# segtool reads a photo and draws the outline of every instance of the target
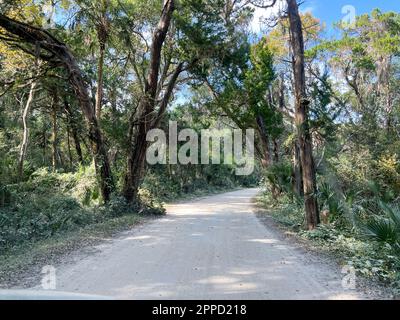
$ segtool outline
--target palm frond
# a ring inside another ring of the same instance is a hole
[[[365,235],[379,242],[388,243],[392,245],[399,241],[399,234],[396,229],[396,226],[393,221],[387,218],[381,217],[375,217],[369,221],[365,225]]]
[[[400,206],[396,205],[389,205],[382,201],[379,201],[379,206],[384,214],[392,221],[398,233],[400,233]]]

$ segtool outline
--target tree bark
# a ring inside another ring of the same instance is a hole
[[[274,153],[273,159],[274,163],[278,163],[279,161],[279,145],[278,140],[279,139],[275,138],[273,140],[273,155]]]
[[[97,85],[95,103],[96,116],[99,121],[100,121],[101,117],[101,113],[103,94],[103,76],[104,56],[104,50],[105,52],[104,46],[100,45],[100,54],[98,64],[98,70]]]
[[[71,147],[71,142],[70,135],[71,137],[70,130],[70,126],[67,122],[67,129],[66,127],[67,135],[67,145],[69,161],[70,168],[74,167],[73,166],[73,159]]]
[[[267,131],[265,125],[264,120],[261,115],[257,114],[256,119],[258,131],[260,135],[260,139],[262,143],[263,155],[263,163],[266,168],[270,166],[272,164],[272,160],[270,148],[270,143]]]
[[[46,128],[44,128],[42,132],[43,142],[43,155],[42,153],[43,159],[43,166],[46,166],[47,162],[46,160],[47,154],[46,156],[47,142],[47,135]]]
[[[82,76],[81,71],[74,57],[67,46],[58,40],[45,30],[9,18],[0,13],[0,26],[8,32],[16,36],[25,44],[29,44],[45,50],[47,54],[39,53],[39,57],[44,60],[54,62],[61,62],[67,71],[69,76],[69,80],[89,127],[89,137],[91,144],[91,150],[94,156],[96,172],[100,179],[100,187],[102,196],[105,203],[109,200],[114,187],[111,171],[103,138],[95,113],[95,109],[90,100],[88,92],[88,87]],[[35,55],[35,50],[26,49],[25,51]]]
[[[300,155],[300,150],[299,146],[298,141],[295,141],[293,149],[293,168],[294,176],[293,187],[295,192],[298,196],[302,197],[304,196],[303,187],[303,183],[301,166]]]
[[[71,130],[71,131],[75,146],[75,150],[77,154],[78,160],[80,164],[83,164],[83,158],[81,146],[79,137],[77,124],[68,101],[64,100],[64,108],[66,112],[68,120],[68,124]]]
[[[104,60],[106,44],[108,38],[109,26],[109,22],[106,13],[109,5],[108,1],[103,1],[102,6],[102,13],[97,24],[97,36],[99,43],[99,54],[97,76],[97,86],[95,98],[95,103],[96,117],[100,122],[101,116],[101,112],[103,96],[103,76]]]
[[[58,137],[57,116],[57,95],[56,91],[53,92],[52,111],[51,115],[52,121],[52,166],[54,172],[57,168],[57,143]]]
[[[295,88],[295,101],[296,105],[295,112],[295,121],[298,132],[298,140],[300,152],[300,158],[302,173],[307,228],[310,230],[314,229],[320,222],[319,216],[319,212],[316,195],[316,175],[314,161],[312,154],[312,140],[309,129],[308,116],[308,108],[309,102],[306,96],[306,89],[304,59],[304,43],[302,29],[302,24],[298,9],[298,5],[296,0],[287,0],[288,7],[287,9],[290,27],[290,39],[293,56],[293,68]]]
[[[29,140],[29,133],[28,122],[27,120],[31,106],[34,96],[34,92],[37,84],[36,81],[32,81],[31,84],[28,99],[27,99],[23,113],[22,119],[23,123],[23,139],[21,144],[19,157],[18,168],[18,173],[19,179],[22,179],[23,175],[23,166]]]
[[[152,115],[155,108],[155,103],[158,85],[159,72],[161,61],[161,52],[169,27],[174,9],[174,0],[165,0],[161,16],[157,27],[153,34],[150,52],[150,60],[149,69],[144,90],[144,94],[140,102],[136,112],[136,116],[132,118],[129,139],[129,143],[130,147],[127,159],[127,170],[124,181],[123,194],[128,202],[132,202],[137,200],[137,193],[142,178],[145,161],[145,157],[147,145],[146,137],[147,133],[154,125],[162,114],[158,113],[156,120]],[[168,100],[174,86],[167,86],[172,90],[165,94]],[[160,111],[162,111],[163,106],[160,106]],[[134,130],[134,125],[137,128]]]

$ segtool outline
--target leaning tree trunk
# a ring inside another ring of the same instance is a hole
[[[100,176],[100,187],[102,196],[105,203],[109,200],[114,187],[111,171],[103,138],[95,113],[95,109],[90,99],[87,83],[84,80],[76,60],[66,45],[54,37],[48,32],[40,28],[14,20],[0,13],[0,26],[6,31],[14,36],[18,37],[18,40],[41,49],[38,53],[34,50],[26,52],[37,55],[43,60],[50,61],[58,60],[64,67],[68,73],[68,78],[87,122],[89,127],[89,137],[91,144],[91,150],[93,154],[97,176]]]
[[[144,167],[145,157],[147,145],[146,137],[147,133],[146,127],[151,124],[146,122],[145,118],[140,121],[137,127],[130,139],[131,143],[130,149],[128,153],[127,162],[127,171],[125,175],[124,186],[123,192],[125,197],[128,202],[134,202],[137,198],[137,194],[141,179]],[[146,106],[145,102],[138,107],[145,108]]]
[[[314,229],[320,221],[319,218],[319,213],[316,195],[316,175],[314,162],[312,154],[312,140],[309,129],[308,114],[308,108],[309,102],[306,96],[306,89],[304,61],[304,43],[302,29],[302,24],[298,9],[298,5],[296,0],[287,0],[288,6],[288,13],[290,28],[290,39],[293,56],[293,68],[295,88],[295,121],[298,132],[298,140],[300,152],[300,158],[302,173],[307,228],[310,230]]]
[[[147,145],[146,137],[147,133],[155,124],[159,118],[154,119],[152,115],[154,111],[157,92],[161,59],[161,52],[169,27],[174,9],[174,0],[165,0],[161,16],[157,27],[153,34],[150,52],[150,60],[149,69],[143,95],[136,112],[136,116],[132,118],[130,126],[129,143],[130,147],[128,152],[127,163],[127,170],[124,182],[123,193],[127,201],[130,202],[137,200],[137,194],[145,163],[145,157]],[[168,86],[165,96],[163,101],[168,101],[177,77],[181,71],[182,65],[180,64],[177,69],[179,72],[175,72]],[[166,105],[161,105],[159,110],[164,110]],[[171,81],[173,82],[171,87]],[[161,116],[160,112],[158,115]]]
[[[137,199],[137,194],[143,174],[145,165],[145,157],[147,145],[146,136],[149,130],[158,126],[161,118],[164,113],[179,75],[183,69],[183,64],[179,63],[169,81],[156,116],[147,116],[154,112],[154,104],[145,96],[138,106],[138,116],[136,121],[131,123],[129,138],[131,145],[128,155],[127,171],[124,183],[124,195],[128,202],[131,202]],[[134,122],[136,125],[136,130],[134,130]]]
[[[23,176],[23,168],[24,160],[26,155],[27,147],[29,139],[29,133],[28,122],[27,120],[32,102],[34,97],[34,93],[36,86],[36,81],[32,81],[31,84],[28,99],[27,99],[23,113],[22,119],[23,123],[23,138],[20,149],[18,165],[18,175],[21,180]]]
[[[103,198],[105,202],[108,202],[114,187],[111,170],[109,163],[106,149],[98,122],[84,82],[78,70],[76,65],[72,64],[70,69],[71,78],[71,82],[83,112],[89,124],[89,139],[94,157],[94,161],[97,175],[100,176],[100,187]],[[69,61],[73,64],[73,60]]]

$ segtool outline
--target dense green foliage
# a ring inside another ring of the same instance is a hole
[[[353,26],[336,25],[340,36],[334,40],[321,39],[306,52],[309,74],[308,88],[311,99],[310,110],[310,122],[313,133],[318,190],[317,194],[323,223],[316,231],[303,231],[304,211],[298,195],[293,188],[293,174],[291,168],[291,153],[283,154],[281,161],[268,168],[265,180],[269,189],[279,186],[283,193],[277,198],[268,193],[263,201],[275,218],[321,247],[337,253],[345,262],[353,265],[359,273],[369,276],[375,276],[399,287],[399,217],[400,193],[399,130],[400,108],[398,92],[399,76],[399,55],[400,15],[392,12],[386,13],[375,10],[370,15],[366,14],[357,18]],[[285,145],[290,147],[293,138],[288,127],[284,133]]]
[[[50,237],[57,233],[75,229],[122,215],[155,212],[162,212],[160,201],[171,200],[200,192],[212,191],[257,184],[257,175],[239,177],[234,174],[235,165],[162,165],[146,166],[146,174],[141,178],[140,200],[129,204],[121,194],[127,170],[126,163],[132,145],[128,142],[134,131],[138,105],[146,89],[146,73],[149,69],[151,46],[150,36],[159,22],[163,1],[64,1],[57,3],[44,0],[34,1],[5,2],[1,4],[3,12],[9,17],[28,22],[51,33],[70,48],[81,69],[92,104],[97,106],[99,98],[101,110],[96,112],[112,172],[112,180],[117,183],[110,200],[105,204],[100,187],[100,178],[93,164],[93,142],[88,134],[91,129],[86,120],[79,98],[68,80],[69,76],[62,64],[40,56],[45,50],[30,52],[7,41],[9,34],[0,45],[0,246],[3,250],[19,243]],[[198,87],[211,66],[222,58],[222,64],[233,66],[238,53],[227,45],[229,37],[233,46],[247,44],[245,32],[234,32],[247,24],[252,15],[249,8],[241,8],[225,20],[218,13],[225,8],[222,1],[178,1],[176,5],[176,13],[161,52],[158,100],[162,100],[177,65],[181,62],[187,72],[179,77],[177,86]],[[160,127],[167,130],[168,120],[177,120],[180,128],[192,128],[197,130],[220,127],[221,121],[201,105],[191,108],[194,103],[189,102],[161,115]],[[98,95],[100,76],[103,95]],[[30,93],[34,97],[28,105]],[[27,135],[25,148],[23,137]],[[26,111],[26,118],[20,116]],[[1,34],[7,32],[0,28]]]

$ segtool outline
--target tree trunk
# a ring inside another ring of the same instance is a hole
[[[103,77],[104,59],[106,43],[108,36],[108,23],[106,15],[105,16],[105,12],[100,20],[101,20],[97,26],[97,36],[99,43],[99,57],[98,61],[97,80],[97,86],[95,98],[95,104],[96,116],[99,122],[101,117],[101,112],[103,96]],[[104,9],[107,10],[107,8]]]
[[[97,176],[100,176],[100,187],[102,196],[105,203],[109,200],[114,187],[111,171],[103,138],[95,113],[95,109],[90,99],[88,92],[88,85],[84,80],[75,58],[72,54],[67,46],[54,37],[48,32],[40,28],[29,25],[9,18],[0,13],[0,26],[6,31],[18,37],[20,41],[33,45],[41,49],[39,56],[42,60],[52,61],[56,58],[62,63],[68,73],[68,77],[75,94],[89,127],[89,137],[91,144],[91,150],[93,154]],[[31,54],[35,54],[34,49]],[[43,54],[45,50],[48,54]]]
[[[295,101],[296,105],[295,112],[295,121],[298,132],[298,140],[300,152],[300,158],[302,173],[307,228],[310,230],[314,229],[320,221],[319,218],[319,213],[316,195],[316,175],[312,151],[312,139],[309,131],[308,114],[308,108],[309,102],[306,96],[305,68],[304,65],[304,43],[302,29],[302,24],[298,9],[298,5],[296,0],[287,0],[288,6],[288,14],[290,26],[290,39],[293,56],[293,68],[295,88]]]
[[[95,104],[96,116],[99,122],[101,117],[101,112],[103,96],[103,76],[104,58],[106,45],[109,34],[110,23],[107,16],[107,12],[110,4],[110,0],[103,0],[99,2],[99,7],[101,13],[96,22],[97,36],[99,43],[99,54],[97,76],[97,85],[95,99]]]
[[[295,141],[293,149],[293,168],[294,176],[293,187],[295,192],[298,196],[302,197],[304,196],[303,187],[303,183],[301,166],[300,155],[300,150],[299,146],[298,141]]]
[[[274,145],[273,151],[274,155],[273,159],[274,163],[278,163],[279,161],[279,144],[277,139],[275,137],[273,140],[273,147]]]
[[[58,137],[57,116],[57,101],[56,92],[54,92],[53,95],[52,114],[51,112],[52,120],[52,165],[53,171],[55,171],[57,167],[57,143]]]
[[[97,82],[96,99],[95,106],[97,119],[100,120],[101,116],[101,111],[103,95],[103,75],[104,55],[104,46],[100,46],[100,55],[98,63],[98,73]]]
[[[57,147],[57,151],[58,165],[62,168],[64,168],[64,163],[63,156],[60,149],[58,148]]]
[[[70,130],[70,126],[67,122],[67,130],[66,128],[67,134],[67,144],[68,154],[70,166],[71,169],[73,166],[73,158],[71,148],[71,142],[70,135],[71,137]]]
[[[64,100],[64,108],[66,112],[68,120],[68,124],[70,128],[74,142],[77,155],[79,163],[83,165],[83,158],[81,146],[79,137],[77,124],[73,114],[70,106],[67,100]]]
[[[31,84],[28,99],[27,99],[23,113],[22,119],[23,123],[23,139],[21,144],[19,158],[18,167],[18,171],[19,179],[22,179],[23,175],[23,165],[26,154],[28,142],[29,142],[29,133],[28,122],[27,120],[32,102],[34,97],[34,93],[36,85],[36,81],[32,81]]]
[[[123,192],[125,197],[128,202],[132,202],[137,199],[137,195],[138,189],[140,185],[145,159],[145,155],[147,146],[146,135],[146,124],[144,120],[139,125],[134,135],[131,140],[131,147],[128,154],[127,163],[127,171],[125,177],[124,184],[124,188]]]
[[[256,120],[259,133],[262,144],[263,154],[263,158],[265,165],[265,167],[269,167],[272,163],[272,159],[270,149],[270,144],[268,134],[265,125],[264,121],[261,115],[258,114],[256,117]]]
[[[271,154],[271,150],[270,141],[268,133],[266,129],[264,120],[259,113],[256,117],[257,126],[262,146],[261,150],[262,154],[262,164],[265,169],[268,169],[273,163],[273,158]],[[276,181],[276,183],[271,183],[271,192],[273,199],[277,199],[281,191],[280,185],[280,181]],[[274,140],[274,152],[277,146],[275,146],[276,140]],[[275,153],[274,156],[275,159]]]
[[[47,166],[47,162],[46,158],[47,158],[46,152],[47,146],[47,133],[45,127],[42,133],[43,135],[43,166]]]
[[[124,181],[123,194],[128,202],[132,202],[137,200],[137,193],[140,184],[145,163],[145,157],[147,145],[146,137],[147,133],[159,120],[168,101],[177,78],[182,68],[182,64],[178,66],[178,73],[175,72],[170,82],[166,93],[156,119],[151,115],[154,110],[158,84],[159,72],[161,60],[161,52],[169,27],[174,9],[174,0],[165,0],[161,16],[157,27],[153,34],[152,42],[150,50],[150,59],[149,70],[144,90],[144,94],[136,111],[136,116],[132,118],[130,126],[129,143],[130,146],[127,159],[127,170]]]
[[[73,57],[69,53],[64,56],[70,76],[70,80],[82,110],[89,124],[89,138],[91,145],[91,149],[93,153],[95,166],[97,175],[100,177],[100,188],[104,202],[109,202],[114,186],[111,170],[109,163],[106,149],[103,138],[92,104],[91,104],[86,85],[80,73],[80,71]]]

